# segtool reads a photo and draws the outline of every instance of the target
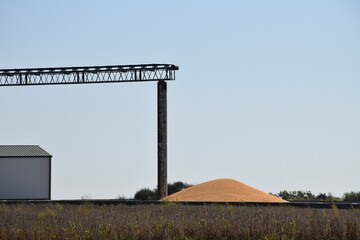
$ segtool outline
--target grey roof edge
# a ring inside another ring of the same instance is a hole
[[[52,155],[50,154],[38,145],[0,145],[0,158],[9,157],[52,157]]]

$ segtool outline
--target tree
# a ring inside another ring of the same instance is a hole
[[[307,201],[311,200],[315,200],[315,195],[313,194],[309,191],[288,191],[284,190],[284,191],[279,192],[278,196],[285,200],[292,201],[302,201],[307,200]]]
[[[184,183],[180,181],[176,182],[170,183],[168,185],[168,194],[170,195],[175,193],[192,186],[191,184]]]
[[[135,194],[134,198],[138,200],[157,200],[157,190],[156,188],[151,190],[152,189],[147,188],[143,188],[138,191]],[[168,194],[170,195],[184,189],[193,186],[190,184],[184,183],[180,181],[176,182],[170,183],[168,185]]]
[[[319,193],[318,195],[314,195],[311,191],[288,191],[284,190],[274,195],[280,197],[285,200],[290,201],[339,201],[342,199],[333,196],[331,193],[325,194],[327,193]]]
[[[156,189],[152,190],[148,188],[143,188],[141,189],[135,193],[135,194],[134,198],[138,200],[156,200],[157,198]]]
[[[343,195],[343,199],[344,201],[355,202],[360,202],[360,192],[356,192],[352,191],[353,192],[348,192]]]

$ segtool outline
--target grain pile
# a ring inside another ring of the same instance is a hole
[[[210,181],[190,187],[181,191],[166,197],[161,200],[163,201],[173,201],[196,202],[270,202],[283,203],[287,201],[264,192],[232,179],[219,179]]]

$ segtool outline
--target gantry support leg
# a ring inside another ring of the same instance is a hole
[[[158,190],[158,198],[160,199],[168,195],[167,186],[167,83],[164,81],[158,81],[158,94],[157,98],[158,104],[158,186],[157,184]]]

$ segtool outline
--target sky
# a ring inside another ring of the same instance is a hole
[[[356,0],[254,1],[143,1],[91,1],[0,0],[0,69],[11,68],[54,67],[162,63],[179,65],[175,81],[168,81],[168,182],[180,181],[196,184],[220,178],[232,178],[264,191],[277,193],[283,190],[308,190],[314,193],[331,193],[337,197],[348,191],[360,191],[360,3]],[[136,191],[144,187],[155,188],[157,183],[157,117],[156,82],[20,87],[0,87],[1,114],[0,119],[0,145],[39,145],[52,155],[52,199],[79,199],[83,197],[98,199],[132,197]]]

